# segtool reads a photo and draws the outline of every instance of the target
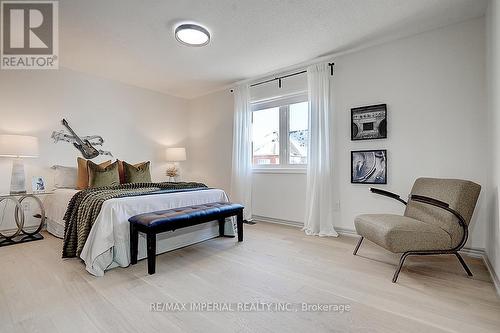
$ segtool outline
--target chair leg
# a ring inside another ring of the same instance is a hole
[[[392,281],[394,283],[396,283],[399,274],[401,270],[405,260],[410,254],[411,256],[411,252],[406,252],[401,256],[399,264],[394,274]]]
[[[460,262],[466,272],[467,272],[468,276],[473,276],[472,272],[470,270],[465,262],[461,256],[458,252],[456,252],[454,253]]]
[[[356,255],[361,244],[364,238],[364,237],[361,236],[353,252],[353,255]]]

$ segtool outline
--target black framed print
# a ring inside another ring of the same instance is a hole
[[[351,183],[360,184],[387,184],[387,150],[364,150],[360,151],[351,151]]]
[[[351,109],[351,140],[354,141],[361,140],[382,139],[387,138],[387,104],[380,104],[378,105],[374,105],[355,108]]]

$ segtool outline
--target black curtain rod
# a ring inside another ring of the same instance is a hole
[[[256,83],[250,85],[250,87],[254,87],[260,85],[268,83],[275,81],[278,81],[278,87],[281,88],[282,86],[282,79],[306,73],[308,71],[304,70],[299,72],[298,72],[282,76],[271,79],[264,81]],[[328,63],[328,65],[330,68],[330,74],[333,76],[334,63]],[[230,92],[233,92],[233,89],[231,89]]]
[[[278,85],[280,89],[282,85],[282,84],[281,80],[285,78],[286,78],[298,75],[303,74],[307,72],[308,71],[304,70],[302,71],[290,74],[284,76],[278,77],[264,81],[252,84],[249,86],[252,87],[258,86],[260,85],[278,80]]]

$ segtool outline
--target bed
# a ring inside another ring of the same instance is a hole
[[[94,276],[103,276],[105,271],[115,267],[127,267],[130,263],[129,240],[129,217],[142,213],[186,206],[215,202],[228,202],[228,197],[222,189],[205,189],[194,191],[156,194],[112,199],[105,201],[97,218],[91,229],[80,256],[85,263],[86,270]],[[213,238],[218,236],[218,223],[214,222],[187,228],[170,233],[165,233],[158,236],[157,245],[157,253],[161,253]],[[58,237],[64,237],[64,223],[63,218],[70,199],[79,191],[71,189],[57,189],[53,195],[47,197],[45,201],[47,220],[47,230],[52,234]],[[144,235],[140,234],[138,259],[146,258],[146,244]],[[226,223],[225,235],[234,235],[233,223]]]
[[[64,229],[65,223],[63,219],[69,202],[74,195],[79,191],[75,189],[55,189],[52,195],[44,196],[44,205],[47,219],[46,222],[47,231],[53,235],[59,238],[64,238]]]

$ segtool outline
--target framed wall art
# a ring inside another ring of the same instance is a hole
[[[380,105],[365,106],[351,109],[351,140],[355,141],[360,140],[382,139],[387,138],[387,108],[386,104],[378,104]]]
[[[363,150],[361,151],[351,151],[351,183],[364,184],[387,184],[387,150]]]

